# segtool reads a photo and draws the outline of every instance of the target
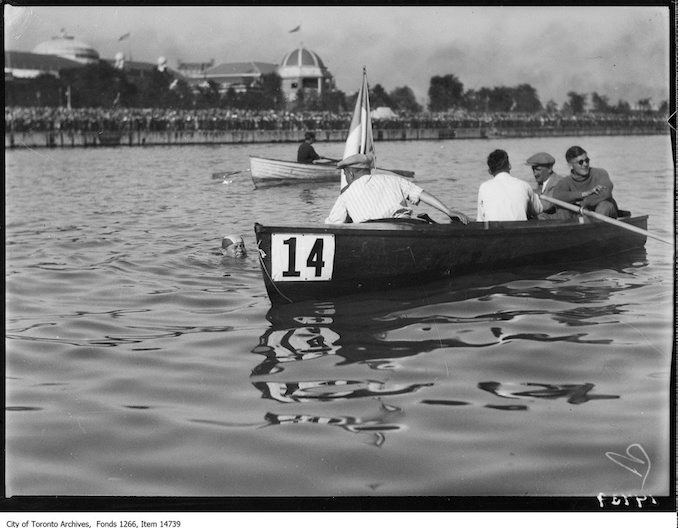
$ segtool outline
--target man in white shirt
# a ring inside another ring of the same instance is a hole
[[[415,184],[401,177],[388,174],[370,173],[375,161],[371,155],[355,154],[339,162],[336,167],[343,168],[348,184],[337,199],[325,221],[326,224],[345,223],[351,221],[357,223],[369,220],[386,218],[411,217],[412,211],[407,202],[417,205],[421,201],[439,210],[451,218],[456,218],[465,224],[470,220],[462,213],[450,209],[439,200]]]
[[[528,183],[510,175],[511,166],[508,155],[504,150],[497,149],[490,154],[487,159],[488,171],[494,178],[484,182],[479,186],[478,198],[477,221],[518,221],[536,217],[544,210],[539,198]]]

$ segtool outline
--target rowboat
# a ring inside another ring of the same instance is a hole
[[[528,264],[553,264],[565,270],[568,263],[619,253],[644,246],[646,241],[647,215],[634,217],[625,210],[614,225],[583,216],[567,220],[500,222],[483,222],[436,224],[413,218],[394,218],[355,224],[311,226],[292,225],[269,226],[255,223],[254,228],[265,287],[272,305],[314,300],[321,301],[363,292],[385,290],[426,283],[439,279],[453,279],[471,273],[496,271]]]
[[[315,183],[336,182],[342,190],[346,185],[346,179],[341,170],[336,168],[334,163],[325,164],[319,163],[307,164],[261,157],[249,156],[250,172],[255,188],[295,184],[300,183]],[[369,91],[366,72],[363,67],[363,74],[362,83],[356,99],[356,104],[344,148],[343,158],[358,153],[366,153],[375,154],[369,103]],[[381,171],[390,172],[401,176],[410,178],[414,177],[414,171],[379,167],[375,167]],[[324,158],[325,160],[338,162],[338,159]]]
[[[306,164],[261,157],[249,156],[250,172],[255,188],[260,188],[309,182],[314,183],[334,182],[339,184],[341,171],[335,164]]]

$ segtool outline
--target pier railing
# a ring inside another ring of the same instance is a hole
[[[92,130],[82,131],[44,130],[42,131],[5,132],[5,148],[42,148],[113,147],[203,145],[275,143],[297,143],[303,140],[305,131],[267,130],[235,130],[155,131],[128,131]],[[522,126],[482,127],[414,128],[373,128],[374,141],[398,141],[475,139],[505,137],[540,137],[606,135],[651,135],[668,133],[668,126],[661,123],[648,123],[642,125],[626,126],[526,127]],[[321,142],[345,142],[347,130],[316,130],[316,141]]]

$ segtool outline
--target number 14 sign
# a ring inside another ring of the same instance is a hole
[[[332,279],[335,248],[334,235],[273,234],[271,241],[271,256],[272,280],[276,282],[285,281],[326,281]]]

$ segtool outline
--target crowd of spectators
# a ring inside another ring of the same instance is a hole
[[[90,131],[151,132],[266,130],[298,131],[347,130],[351,124],[352,112],[337,113],[318,111],[297,112],[275,111],[237,111],[221,109],[190,110],[117,108],[116,109],[47,107],[5,107],[5,132],[36,132],[49,131],[86,132]],[[473,113],[462,111],[455,112],[403,114],[385,119],[373,119],[373,128],[390,129],[521,128],[545,128],[554,129],[596,127],[663,127],[666,119],[651,113],[609,114],[588,113],[572,115],[557,113],[524,114],[518,113]]]

